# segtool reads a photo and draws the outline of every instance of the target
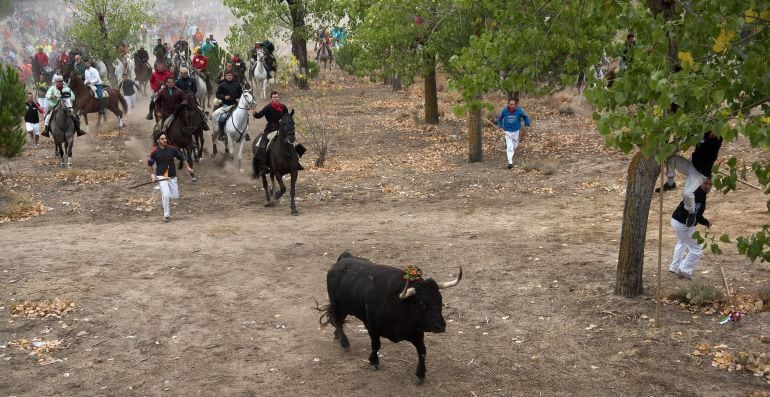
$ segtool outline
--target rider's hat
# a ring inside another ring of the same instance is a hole
[[[57,75],[58,76],[54,76],[53,79],[54,82],[62,82],[64,81],[63,76]]]

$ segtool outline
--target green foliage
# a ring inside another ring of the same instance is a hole
[[[359,54],[360,47],[348,45],[346,45],[334,50],[334,58],[337,64],[341,69],[350,74],[355,74],[354,61],[358,58]]]
[[[721,300],[723,296],[721,291],[702,280],[696,279],[690,283],[687,287],[675,290],[669,297],[670,299],[685,303],[696,305],[705,305],[715,303]]]
[[[14,9],[12,0],[0,0],[0,18],[3,18],[13,13]]]
[[[607,144],[628,153],[636,149],[662,163],[672,154],[685,150],[698,142],[705,131],[712,131],[725,139],[725,145],[743,135],[754,148],[770,148],[770,96],[770,66],[765,58],[770,51],[770,3],[757,1],[733,2],[675,2],[674,19],[667,21],[647,10],[648,2],[620,2],[619,24],[635,34],[638,43],[631,53],[633,61],[626,70],[619,74],[611,88],[600,85],[586,92],[586,96],[598,110],[594,115],[598,130],[604,137]],[[739,176],[745,179],[749,167],[769,194],[770,157],[739,170],[737,159],[727,161],[728,171],[723,175],[715,174],[715,186],[725,193],[734,189]],[[767,225],[763,230],[750,236],[737,238],[738,251],[753,260],[770,261],[767,242]],[[676,59],[669,59],[669,37],[676,37]],[[711,252],[722,252],[712,238]]]
[[[0,65],[0,158],[12,158],[17,156],[21,153],[26,142],[26,135],[21,125],[25,110],[25,90],[23,85],[19,80],[19,76],[15,68],[11,65]]]
[[[61,40],[71,40],[73,45],[85,47],[89,54],[107,63],[111,62],[116,56],[115,48],[123,43],[135,46],[139,44],[141,39],[138,33],[142,24],[153,24],[158,20],[152,12],[152,2],[145,0],[65,0],[66,5],[73,11],[71,20],[72,24],[66,36]],[[97,15],[104,14],[105,30],[101,29]]]
[[[211,52],[208,58],[208,70],[213,83],[213,79],[215,79],[224,67],[224,62],[228,57],[227,52],[221,47],[217,46],[214,51]]]
[[[316,78],[319,74],[320,70],[320,66],[317,62],[312,60],[308,60],[308,74],[311,79],[312,79]]]

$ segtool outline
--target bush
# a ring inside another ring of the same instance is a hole
[[[319,75],[320,69],[320,68],[319,64],[315,61],[309,59],[307,64],[308,68],[308,72],[309,76],[311,79],[315,78]]]
[[[762,300],[764,306],[765,305],[770,306],[770,284],[764,284],[766,285],[760,287],[758,291],[758,295],[761,300]]]
[[[341,47],[334,50],[333,55],[336,62],[339,67],[346,72],[350,74],[355,74],[355,67],[354,62],[357,56],[358,52],[357,46],[350,45],[346,45]]]
[[[676,290],[670,295],[670,299],[695,305],[704,305],[714,303],[720,301],[722,298],[722,292],[715,287],[707,284],[704,281],[695,279],[688,287]]]
[[[26,134],[22,127],[23,116],[26,109],[25,104],[25,89],[15,68],[11,65],[0,65],[0,158],[12,158],[17,156],[21,153],[26,142]]]

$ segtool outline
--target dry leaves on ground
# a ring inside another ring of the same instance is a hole
[[[75,304],[72,300],[64,298],[55,297],[55,298],[49,300],[35,301],[26,301],[20,304],[15,304],[11,305],[11,313],[12,317],[16,317],[23,316],[32,319],[53,316],[59,317],[74,310]]]
[[[740,351],[736,353],[729,351],[728,346],[724,345],[711,346],[709,343],[704,342],[697,345],[697,349],[691,354],[694,356],[708,356],[712,357],[712,366],[729,372],[738,371],[746,371],[751,372],[758,377],[763,377],[770,385],[770,357],[766,352],[744,351]]]

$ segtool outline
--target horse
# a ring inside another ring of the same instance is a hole
[[[267,99],[267,88],[269,77],[267,70],[265,66],[265,57],[264,53],[261,48],[257,53],[257,59],[250,69],[250,78],[258,88],[258,90],[262,99]]]
[[[123,74],[126,74],[129,79],[134,79],[133,73],[134,75],[133,65],[127,60],[115,59],[113,62],[113,70],[112,83],[116,85],[122,81]]]
[[[141,61],[138,57],[134,57],[134,68],[136,77],[136,81],[140,84],[142,94],[146,96],[147,85],[151,77],[153,72],[152,67],[145,62]]]
[[[105,77],[109,76],[109,72],[107,67],[105,63],[101,60],[97,60],[92,63],[93,67],[96,68],[99,73],[100,77]]]
[[[196,100],[204,110],[205,109],[211,106],[211,97],[207,89],[205,81],[205,77],[199,72],[193,68],[187,68],[191,71],[191,75],[195,80],[197,88]]]
[[[319,51],[319,55],[318,59],[323,65],[324,69],[331,69],[333,66],[333,54],[331,48],[328,44],[324,43],[321,47]]]
[[[235,109],[225,123],[225,130],[226,144],[225,153],[229,154],[233,153],[233,142],[240,142],[237,157],[237,165],[240,172],[243,172],[242,165],[242,153],[245,142],[245,135],[249,121],[249,110],[253,109],[256,103],[247,85],[247,89],[243,92]],[[212,132],[213,156],[217,156],[217,138],[220,134],[219,129],[218,113],[212,116]]]
[[[99,102],[97,98],[93,96],[90,88],[86,86],[78,76],[71,76],[69,83],[70,88],[75,92],[76,96],[74,106],[77,110],[79,114],[83,116],[85,124],[85,131],[88,132],[88,122],[87,113],[95,113],[99,111]],[[122,118],[127,109],[127,103],[119,91],[111,87],[105,87],[103,91],[109,95],[103,99],[105,109],[108,109],[118,117],[118,128],[124,127]],[[97,119],[97,128],[100,124],[103,117],[106,122],[106,115],[100,114]],[[120,109],[121,105],[123,110]]]
[[[269,171],[260,168],[257,152],[257,142],[253,146],[254,156],[252,161],[253,177],[261,176],[266,197],[266,207],[273,207],[286,191],[282,176],[289,173],[291,178],[290,187],[290,203],[291,215],[299,215],[295,202],[295,190],[298,173],[300,169],[299,156],[294,145],[296,138],[295,134],[294,109],[290,113],[284,114],[279,122],[278,134],[273,139],[267,152]],[[271,187],[268,191],[266,172],[270,173]],[[275,182],[277,182],[281,190],[275,191]]]
[[[204,121],[200,113],[194,108],[195,104],[191,102],[186,106],[179,110],[175,118],[165,131],[169,144],[183,150],[191,165],[195,161],[199,161],[202,153],[203,135],[203,125]],[[161,133],[157,132],[153,134],[153,143]],[[183,167],[182,161],[180,162],[179,169]]]
[[[72,153],[75,131],[75,126],[72,117],[72,106],[66,102],[70,100],[66,98],[62,98],[56,106],[51,111],[51,117],[49,123],[51,129],[51,133],[54,140],[56,155],[61,158],[61,166],[72,166]],[[66,164],[65,161],[65,146],[66,148]]]

